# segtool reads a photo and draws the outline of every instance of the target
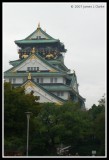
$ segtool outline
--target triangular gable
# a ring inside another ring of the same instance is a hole
[[[30,80],[28,80],[20,87],[23,87],[24,85],[25,89],[25,93],[28,94],[32,91],[34,92],[34,96],[36,96],[40,97],[38,101],[38,102],[42,103],[47,102],[55,103],[61,105],[62,105],[64,101],[60,98],[53,94],[49,92],[41,86],[38,84],[37,84]]]
[[[41,70],[44,71],[42,70],[46,71],[45,70],[52,72],[58,72],[58,69],[53,66],[54,65],[49,64],[46,60],[42,59],[39,55],[33,54],[30,55],[30,56],[26,58],[22,61],[20,62],[22,63],[20,63],[8,71],[11,71],[9,72],[23,71],[27,71],[27,67],[39,67],[40,72]]]
[[[45,32],[40,28],[37,28],[35,31],[26,38],[25,39],[25,40],[36,39],[40,38],[41,39],[55,39],[53,38]]]

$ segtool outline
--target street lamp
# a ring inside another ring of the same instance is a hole
[[[26,154],[28,157],[28,153],[29,143],[29,122],[30,114],[33,112],[25,112],[27,116],[27,149]]]
[[[95,156],[96,154],[96,150],[92,150],[92,156]]]

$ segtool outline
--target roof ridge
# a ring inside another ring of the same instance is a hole
[[[38,32],[39,30],[46,36],[50,39],[56,40],[48,34],[43,30],[41,29],[43,28],[38,28],[33,32],[29,35],[29,36],[24,39],[24,40],[28,40],[28,38],[32,36],[35,32]]]

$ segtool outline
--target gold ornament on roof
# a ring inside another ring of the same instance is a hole
[[[21,58],[27,58],[29,56],[25,54],[21,56],[23,57]]]
[[[35,88],[33,87],[37,87],[30,81],[26,83],[25,88],[30,87]]]
[[[33,55],[36,51],[35,47],[33,47],[31,52]]]
[[[31,79],[31,73],[28,74],[28,79]]]

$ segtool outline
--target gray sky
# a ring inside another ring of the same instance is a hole
[[[4,71],[12,67],[9,63],[10,60],[14,60],[18,59],[17,47],[14,41],[26,38],[29,34],[30,35],[37,27],[39,21],[41,26],[42,30],[46,29],[46,32],[54,38],[59,39],[64,43],[66,49],[68,50],[65,55],[65,65],[70,69],[76,71],[77,78],[79,85],[79,91],[80,95],[86,98],[86,108],[90,108],[94,104],[98,104],[98,100],[102,97],[105,92],[106,94],[106,3],[91,3],[86,3],[3,3],[3,71]],[[75,8],[77,4],[81,8]]]

